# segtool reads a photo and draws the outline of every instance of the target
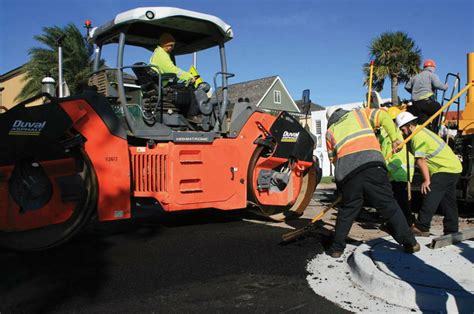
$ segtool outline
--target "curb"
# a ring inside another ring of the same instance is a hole
[[[440,311],[440,306],[449,312],[460,312],[458,305],[462,308],[474,308],[474,297],[470,292],[456,290],[435,288],[407,282],[399,278],[390,275],[379,269],[372,258],[373,248],[385,241],[394,242],[390,236],[384,238],[372,240],[358,246],[352,255],[348,258],[351,280],[364,290],[372,295],[395,305],[428,311]],[[406,254],[399,247],[397,252],[393,254]],[[422,245],[422,250],[429,250]]]

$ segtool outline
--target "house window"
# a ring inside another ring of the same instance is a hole
[[[281,92],[278,90],[274,90],[274,103],[277,104],[281,104]]]
[[[315,131],[317,139],[317,147],[321,147],[322,145],[322,135],[321,120],[315,120]]]

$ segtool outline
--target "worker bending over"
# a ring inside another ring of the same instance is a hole
[[[410,227],[414,222],[414,217],[410,207],[409,192],[409,182],[411,182],[413,178],[414,168],[414,156],[409,152],[405,146],[398,152],[392,154],[392,143],[385,130],[381,129],[378,133],[377,137],[381,147],[382,155],[385,157],[391,154],[390,158],[385,160],[387,167],[389,180],[391,184],[394,196],[404,215]],[[398,107],[389,107],[387,113],[393,121],[401,111]],[[400,130],[397,130],[397,139],[401,141],[403,140],[403,136]]]
[[[429,232],[432,218],[439,206],[439,208],[444,216],[443,224],[444,230],[444,234],[448,234],[458,232],[458,210],[456,200],[456,185],[462,171],[462,166],[459,160],[448,145],[438,136],[429,130],[423,129],[414,135],[410,142],[410,148],[414,154],[416,160],[416,164],[419,168],[423,178],[421,186],[421,192],[423,196],[423,202],[417,219],[412,227],[413,233],[418,236],[430,236]],[[412,134],[417,129],[421,127],[417,123],[417,117],[408,112],[402,112],[397,116],[396,121],[397,125],[406,137]]]
[[[392,147],[397,147],[401,142],[397,137],[397,129],[387,112],[377,109],[357,109],[348,111],[335,107],[327,108],[328,127],[326,138],[326,142],[329,159],[335,166],[335,177],[338,187],[342,193],[342,205],[338,211],[335,230],[334,239],[329,249],[326,253],[334,258],[340,257],[346,246],[346,238],[354,220],[362,208],[364,201],[364,197],[368,198],[373,205],[388,222],[393,234],[394,239],[404,247],[406,252],[411,253],[419,251],[420,247],[411,233],[408,225],[399,206],[394,198],[387,174],[385,162],[381,152],[379,144],[374,133],[374,129],[381,127],[386,131],[392,142]]]

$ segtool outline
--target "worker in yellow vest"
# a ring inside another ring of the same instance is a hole
[[[381,147],[382,155],[385,157],[391,154],[392,155],[386,162],[388,173],[390,183],[391,183],[394,196],[398,203],[410,227],[414,222],[414,217],[410,207],[407,188],[408,184],[407,183],[412,181],[414,170],[414,156],[409,152],[405,146],[399,152],[392,154],[392,142],[385,131],[381,129],[377,136]],[[398,115],[401,112],[399,108],[395,106],[388,108],[387,112],[393,121]],[[403,141],[403,134],[398,129],[397,136],[398,140]]]
[[[356,109],[348,111],[335,107],[329,107],[326,112],[328,120],[328,129],[326,135],[326,144],[329,158],[335,166],[335,176],[336,182],[342,193],[342,205],[338,211],[333,242],[326,253],[334,258],[340,257],[346,245],[346,238],[354,220],[362,208],[364,201],[364,197],[368,198],[372,204],[388,222],[389,226],[393,232],[394,239],[404,247],[406,252],[413,253],[421,249],[412,234],[400,208],[393,196],[387,173],[385,162],[381,152],[380,146],[374,133],[375,128],[384,128],[391,140],[393,148],[397,147],[401,142],[397,137],[397,128],[386,112],[378,109]]]
[[[458,232],[458,211],[456,199],[456,185],[462,171],[462,166],[458,158],[447,144],[438,136],[425,128],[414,135],[410,142],[410,146],[416,160],[416,164],[419,168],[423,178],[421,186],[421,192],[423,195],[423,203],[417,219],[412,227],[413,233],[418,236],[430,236],[429,232],[432,218],[439,207],[444,216],[443,224],[444,230],[444,234],[449,234]],[[417,123],[417,117],[408,112],[402,112],[397,116],[396,121],[397,125],[406,137],[420,127]]]
[[[180,82],[184,82],[186,87],[189,89],[191,97],[191,102],[185,113],[185,114],[189,121],[198,123],[200,120],[197,116],[200,112],[198,103],[193,92],[193,86],[198,78],[191,73],[183,70],[175,65],[174,58],[172,58],[172,51],[174,50],[176,43],[175,37],[169,33],[162,33],[159,38],[159,43],[152,55],[149,62],[154,70],[162,74],[169,73],[176,74],[176,75]],[[168,85],[168,81],[163,82],[164,86]]]
[[[188,81],[194,84],[195,77],[188,72],[183,70],[176,66],[171,56],[173,50],[174,50],[176,43],[174,36],[168,33],[162,33],[159,39],[159,44],[154,51],[150,59],[149,64],[157,66],[152,68],[161,74],[168,73],[173,73],[177,75],[178,79],[184,81]]]

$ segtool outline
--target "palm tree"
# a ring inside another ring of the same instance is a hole
[[[369,48],[371,60],[374,60],[373,81],[373,88],[377,91],[382,91],[386,76],[391,79],[391,93],[392,103],[398,105],[398,83],[408,82],[409,78],[419,72],[419,68],[422,58],[420,49],[415,46],[415,42],[406,33],[398,31],[399,32],[385,32],[373,40]],[[366,76],[364,84],[368,84],[369,78],[370,63],[365,63],[363,69]]]
[[[30,60],[24,67],[26,74],[25,79],[26,83],[15,100],[23,100],[41,92],[41,81],[48,73],[58,82],[58,49],[57,39],[64,35],[62,43],[63,59],[63,76],[72,94],[80,92],[86,86],[89,75],[92,70],[92,63],[91,56],[93,52],[93,46],[89,45],[77,27],[73,24],[68,24],[64,29],[57,26],[51,27],[43,27],[43,35],[37,35],[33,38],[46,46],[46,48],[42,48],[36,47],[29,49]]]

